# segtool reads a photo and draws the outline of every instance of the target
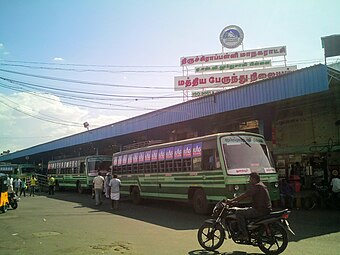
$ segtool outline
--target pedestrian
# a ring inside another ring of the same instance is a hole
[[[13,187],[13,179],[11,175],[9,175],[7,179],[8,187],[8,192],[10,193],[14,192]]]
[[[286,179],[282,179],[280,182],[279,186],[281,202],[281,207],[286,209],[287,205],[289,209],[293,208],[293,202],[294,198],[293,197],[294,193],[294,189]]]
[[[30,196],[34,195],[32,196],[34,197],[35,195],[35,189],[38,181],[36,177],[34,176],[36,175],[32,175],[31,179],[30,180]]]
[[[20,195],[21,197],[22,193],[24,193],[24,197],[26,197],[26,191],[27,187],[26,180],[25,178],[22,178],[21,182],[20,191]]]
[[[17,177],[16,178],[14,181],[14,186],[15,194],[18,196],[20,189],[21,183],[21,179]]]
[[[49,195],[54,195],[55,181],[54,177],[50,175],[49,175],[48,179],[49,191]]]
[[[106,198],[110,198],[110,187],[109,185],[112,178],[111,174],[112,173],[108,172],[105,177],[105,196]]]
[[[116,174],[114,174],[112,179],[111,180],[109,184],[111,191],[111,209],[119,209],[119,205],[118,207],[120,196],[120,191],[121,181],[118,179]]]
[[[96,206],[101,205],[102,203],[102,197],[104,185],[104,177],[102,177],[100,172],[98,172],[98,174],[93,180],[94,189],[95,195],[95,200]]]

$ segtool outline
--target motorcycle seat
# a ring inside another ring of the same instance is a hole
[[[260,217],[261,218],[251,219],[251,221],[253,221],[254,223],[270,218],[275,217],[281,215],[285,213],[288,213],[289,211],[288,209],[284,209],[284,210],[277,211],[273,211],[271,212],[267,215]]]

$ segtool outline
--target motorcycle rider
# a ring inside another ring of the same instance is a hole
[[[266,186],[260,181],[260,177],[258,173],[252,172],[249,179],[250,187],[247,191],[239,196],[232,199],[227,199],[226,202],[232,204],[243,200],[251,197],[252,203],[252,207],[247,207],[243,208],[235,207],[237,220],[239,229],[239,240],[249,240],[248,234],[246,226],[246,219],[258,218],[269,214],[272,208],[271,202],[268,190]]]

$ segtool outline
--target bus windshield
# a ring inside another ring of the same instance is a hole
[[[110,167],[112,163],[112,159],[110,158],[107,159],[107,160],[99,158],[89,158],[88,161],[88,175],[91,176],[96,176],[98,173],[99,172],[103,175],[110,171]]]
[[[222,147],[227,169],[227,173],[230,175],[235,175],[250,174],[251,172],[264,173],[276,173],[267,147],[263,138],[254,136],[246,135],[235,135],[231,136],[226,136],[221,138]]]

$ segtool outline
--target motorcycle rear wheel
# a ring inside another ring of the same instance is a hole
[[[208,223],[206,222],[199,228],[197,236],[199,243],[203,249],[210,251],[213,251],[217,249],[223,244],[225,237],[225,232],[221,225],[218,224],[213,227],[213,223]]]
[[[259,247],[261,251],[268,255],[276,255],[282,253],[286,248],[288,244],[288,237],[287,232],[284,228],[284,227],[277,223],[274,223],[269,225],[270,231],[270,236],[267,236],[265,229],[262,229],[260,234],[259,241]]]

